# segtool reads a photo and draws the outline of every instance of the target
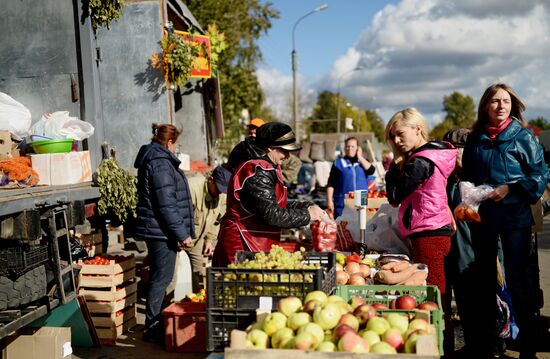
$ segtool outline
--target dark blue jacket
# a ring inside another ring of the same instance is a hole
[[[479,211],[483,224],[497,230],[528,227],[532,225],[533,221],[530,205],[536,203],[542,195],[547,183],[548,170],[544,158],[543,150],[530,130],[521,127],[520,122],[514,119],[498,136],[495,140],[491,140],[486,133],[472,133],[469,137],[463,155],[463,180],[471,182],[476,185],[487,184],[495,188],[504,184],[508,184],[510,188],[509,194],[502,200],[498,202],[487,200],[482,202]]]
[[[174,154],[161,145],[155,142],[142,146],[133,165],[138,169],[138,192],[139,198],[137,208],[137,216],[135,230],[135,235],[139,238],[150,240],[183,240],[190,236],[195,239],[193,207],[187,179],[179,167],[180,162]]]

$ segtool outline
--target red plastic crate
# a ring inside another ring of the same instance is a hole
[[[163,310],[162,315],[164,319],[165,335],[165,350],[173,352],[206,352],[206,334],[207,330],[206,315],[206,303],[174,303]]]

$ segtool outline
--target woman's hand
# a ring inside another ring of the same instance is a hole
[[[203,254],[206,257],[210,257],[213,253],[213,246],[211,242],[210,241],[206,241],[204,245]]]
[[[502,185],[497,187],[488,195],[487,199],[494,200],[492,201],[498,202],[505,198],[508,194],[509,192],[509,186],[507,185]]]
[[[324,218],[327,215],[325,211],[320,208],[319,206],[315,205],[313,206],[308,207],[308,211],[310,216],[311,221],[320,220]]]

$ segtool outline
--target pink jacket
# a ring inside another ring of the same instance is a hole
[[[411,155],[408,160],[414,157],[423,157],[430,160],[434,163],[434,173],[413,192],[402,201],[398,212],[400,232],[402,238],[406,238],[412,234],[430,230],[435,230],[452,223],[451,214],[448,205],[447,193],[446,192],[447,179],[454,169],[456,163],[457,149],[427,149]],[[404,223],[404,215],[408,209],[410,212],[410,221],[408,224]]]

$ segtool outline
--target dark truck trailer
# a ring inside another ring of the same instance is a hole
[[[105,142],[116,148],[117,158],[122,167],[130,170],[139,147],[150,141],[152,122],[172,122],[185,133],[180,150],[195,160],[212,163],[214,158],[213,142],[223,135],[217,80],[213,79],[191,80],[183,91],[166,89],[162,72],[151,68],[149,59],[152,53],[161,51],[159,43],[166,25],[172,22],[174,29],[186,31],[191,26],[201,29],[181,0],[137,0],[126,2],[121,19],[95,32],[83,11],[85,0],[3,1],[0,13],[0,90],[29,108],[34,123],[46,112],[69,111],[70,115],[92,124],[95,129],[94,135],[81,143],[78,150],[89,150],[93,171],[102,160],[101,145]],[[0,339],[46,313],[58,304],[63,304],[74,298],[74,280],[69,247],[69,231],[83,220],[84,205],[93,205],[98,199],[100,191],[89,182],[74,185],[37,187],[12,190],[0,189],[0,244],[20,242],[36,252],[25,252],[21,258],[23,271],[19,271],[19,266],[0,273]],[[57,296],[50,296],[30,309],[16,309],[20,305],[32,301],[45,292],[40,281],[49,266],[57,283]],[[39,246],[46,242],[48,247],[48,260],[42,264],[43,252]],[[66,293],[64,282],[69,282]]]

